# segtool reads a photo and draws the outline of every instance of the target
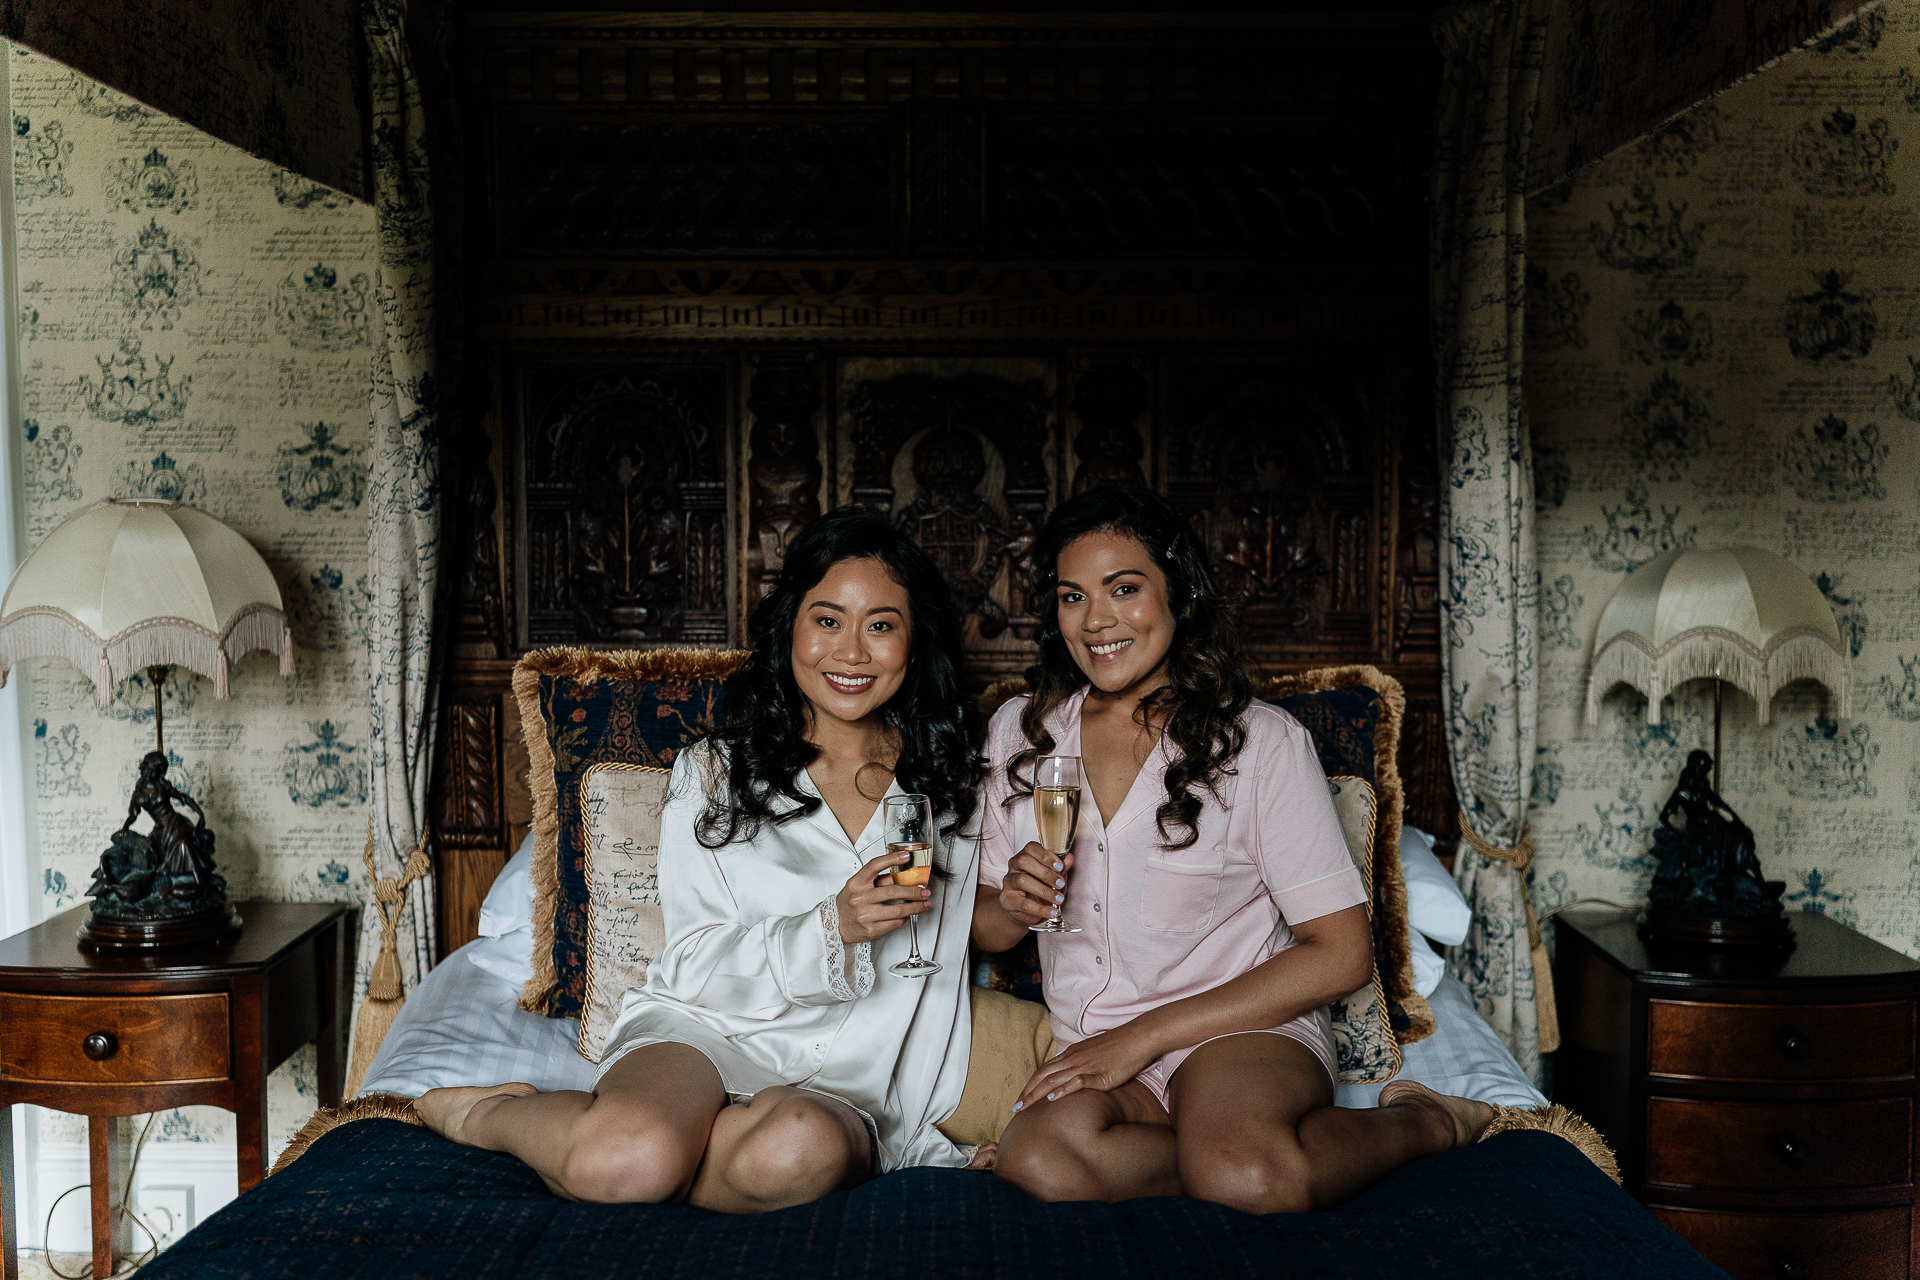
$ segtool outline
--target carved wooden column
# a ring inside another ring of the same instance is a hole
[[[442,956],[472,940],[481,900],[508,856],[502,781],[501,703],[497,692],[450,690],[443,697],[435,763],[435,837],[438,850],[438,929]]]
[[[815,419],[821,407],[820,360],[816,352],[753,352],[748,358],[751,379],[746,405],[752,419],[747,446],[746,606],[741,615],[745,620],[754,604],[770,590],[781,569],[786,548],[797,533],[820,514],[819,490],[823,473]]]

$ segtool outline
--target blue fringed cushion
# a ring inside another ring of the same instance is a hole
[[[516,666],[513,682],[530,763],[534,842],[533,868],[534,908],[533,976],[520,995],[522,1007],[557,1018],[580,1018],[586,1002],[588,969],[588,890],[584,872],[586,832],[580,801],[580,784],[590,766],[610,763],[670,767],[682,746],[711,729],[722,704],[724,680],[748,660],[746,651],[690,650],[616,651],[557,648],[530,652]]]

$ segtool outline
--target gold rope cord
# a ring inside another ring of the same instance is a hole
[[[431,867],[427,852],[428,834],[424,830],[398,878],[382,879],[376,873],[374,828],[371,819],[363,855],[376,907],[381,915],[381,945],[370,972],[368,989],[356,1015],[351,1058],[343,1096],[351,1099],[358,1091],[366,1072],[405,999],[402,973],[397,956],[397,912],[409,885],[427,874]]]
[[[1531,897],[1531,888],[1524,876],[1534,857],[1535,849],[1525,824],[1516,846],[1503,848],[1486,841],[1476,833],[1468,815],[1463,808],[1460,815],[1461,835],[1473,849],[1489,859],[1509,865],[1520,879],[1520,889],[1524,905],[1536,991],[1536,1008],[1539,1050],[1542,1054],[1554,1052],[1560,1045],[1560,1035],[1551,969]]]

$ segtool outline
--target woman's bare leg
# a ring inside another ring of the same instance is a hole
[[[789,1088],[766,1089],[746,1104],[730,1105],[718,1073],[704,1054],[684,1045],[664,1043],[641,1047],[616,1062],[591,1094],[579,1091],[535,1092],[525,1084],[430,1091],[415,1104],[431,1129],[456,1141],[515,1155],[530,1165],[557,1196],[597,1202],[687,1202],[726,1213],[759,1212],[809,1201],[867,1175],[871,1149],[864,1124],[850,1108],[829,1098]]]
[[[1463,1099],[1448,1099],[1418,1086],[1385,1093],[1379,1108],[1352,1109],[1332,1107],[1333,1085],[1319,1059],[1302,1044],[1279,1034],[1246,1034],[1208,1042],[1191,1054],[1174,1074],[1169,1091],[1180,1176],[1186,1194],[1257,1214],[1327,1208],[1351,1197],[1412,1160],[1474,1141],[1492,1118],[1492,1107]]]
[[[428,1091],[415,1105],[430,1128],[452,1140],[517,1156],[533,1168],[556,1195],[570,1199],[603,1202],[666,1202],[686,1199],[699,1169],[716,1116],[729,1102],[718,1073],[704,1054],[682,1044],[647,1045],[622,1057],[600,1080],[594,1091],[533,1092],[526,1085]]]
[[[1166,1111],[1144,1085],[1131,1081],[1112,1091],[1080,1090],[1056,1101],[1038,1103],[1014,1117],[1002,1135],[993,1171],[1036,1198],[1048,1201],[1083,1200],[1117,1201],[1145,1196],[1181,1194],[1174,1134]]]

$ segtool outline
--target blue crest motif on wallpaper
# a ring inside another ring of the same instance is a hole
[[[28,419],[23,422],[29,446],[29,455],[24,477],[25,486],[30,503],[36,505],[59,500],[80,500],[84,494],[74,478],[74,468],[83,454],[83,446],[73,441],[71,429],[63,423],[48,430],[41,430],[36,420]]]
[[[144,328],[172,329],[182,309],[200,295],[203,268],[189,247],[150,219],[148,225],[139,231],[135,242],[114,254],[112,275],[114,292],[129,313],[129,319]]]
[[[1576,628],[1578,613],[1584,602],[1584,595],[1575,592],[1575,579],[1570,575],[1559,575],[1551,585],[1543,586],[1540,596],[1540,623],[1541,643],[1545,647],[1580,649],[1582,642]]]
[[[1787,437],[1782,459],[1791,487],[1802,499],[1833,503],[1885,498],[1886,494],[1878,475],[1879,465],[1889,457],[1890,446],[1881,440],[1879,428],[1871,422],[1854,429],[1846,420],[1830,414],[1811,426],[1797,425]]]
[[[1799,888],[1784,893],[1783,901],[1789,908],[1828,916],[1849,927],[1858,927],[1858,918],[1855,906],[1857,891],[1853,889],[1834,891],[1829,888],[1827,879],[1818,868],[1802,869],[1794,868],[1789,871],[1799,882]]]
[[[1630,403],[1621,414],[1624,450],[1652,479],[1679,480],[1693,459],[1711,446],[1711,429],[1719,423],[1705,403],[1712,391],[1685,386],[1664,370],[1638,399]]]
[[[202,501],[206,493],[205,476],[198,462],[183,465],[163,451],[145,461],[131,461],[124,464],[117,478],[118,496],[148,498],[192,504]]]
[[[364,573],[349,585],[342,571],[324,563],[320,568],[304,578],[290,582],[285,593],[288,624],[298,645],[312,649],[340,651],[359,647],[365,636],[367,580]]]
[[[1814,582],[1833,609],[1840,633],[1847,638],[1850,658],[1859,658],[1868,631],[1869,621],[1864,606],[1857,597],[1840,595],[1839,590],[1845,576],[1824,571],[1814,576]]]
[[[1851,276],[1834,269],[1815,277],[1819,287],[1812,292],[1788,295],[1783,327],[1792,356],[1813,364],[1830,359],[1845,363],[1868,355],[1877,334],[1878,316],[1872,305],[1874,295],[1867,291],[1853,291],[1846,288]]]
[[[1863,124],[1852,111],[1839,107],[1821,120],[1804,122],[1790,143],[1789,154],[1797,181],[1809,195],[1855,199],[1875,195],[1894,195],[1897,189],[1889,174],[1889,161],[1901,143],[1892,136],[1890,123],[1884,116]]]
[[[1890,374],[1887,379],[1888,392],[1896,413],[1908,421],[1920,422],[1920,360],[1908,355],[1909,375],[1905,380],[1896,374]]]
[[[77,382],[77,392],[95,418],[142,428],[174,419],[184,414],[193,376],[185,374],[176,385],[170,376],[175,357],[155,358],[152,372],[138,338],[124,338],[115,353],[94,359],[100,370],[98,382],[84,374]]]
[[[1616,800],[1594,804],[1595,823],[1581,822],[1574,827],[1573,840],[1583,860],[1594,866],[1620,871],[1639,872],[1652,867],[1649,845],[1651,830],[1639,790],[1626,783],[1619,787]]]
[[[1658,129],[1637,145],[1639,161],[1657,177],[1687,177],[1692,171],[1702,154],[1720,141],[1720,113],[1717,105],[1710,101],[1701,104]]]
[[[73,195],[73,190],[65,175],[65,161],[73,150],[73,143],[64,137],[64,128],[57,119],[45,121],[38,131],[34,130],[29,117],[17,114],[13,118],[14,177],[16,198],[27,201]]]
[[[1689,367],[1706,361],[1713,351],[1713,323],[1710,315],[1699,314],[1689,317],[1684,306],[1670,299],[1656,311],[1638,309],[1619,323],[1619,340],[1622,360],[1651,366],[1677,364]]]
[[[107,169],[103,184],[108,198],[135,213],[181,213],[191,206],[197,193],[197,171],[191,161],[171,161],[156,146],[139,161],[123,157]]]
[[[1544,268],[1529,263],[1527,270],[1528,294],[1526,319],[1528,347],[1536,351],[1583,350],[1590,344],[1581,322],[1591,297],[1578,272],[1565,272],[1555,281]]]
[[[122,124],[133,124],[155,118],[158,113],[97,82],[75,73],[57,100],[62,104],[71,103],[83,114],[102,119],[109,119]]]
[[[52,900],[47,909],[51,911],[57,911],[79,900],[79,895],[71,890],[68,880],[63,872],[47,867],[43,872],[42,882],[43,896]]]
[[[1912,658],[1896,655],[1904,676],[1898,682],[1891,676],[1881,676],[1879,688],[1889,714],[1896,719],[1909,722],[1920,721],[1920,680],[1915,673],[1920,667],[1920,654]]]
[[[1783,733],[1774,752],[1775,772],[1791,796],[1808,799],[1835,800],[1856,797],[1870,799],[1878,795],[1869,774],[1871,762],[1879,754],[1880,746],[1872,742],[1870,726],[1858,722],[1843,734],[1837,721],[1818,716],[1807,726],[1790,728]]]
[[[1627,486],[1620,505],[1601,507],[1605,528],[1588,525],[1583,528],[1582,540],[1596,568],[1616,572],[1629,571],[1677,547],[1692,544],[1698,526],[1675,527],[1681,508],[1662,505],[1657,516],[1650,504],[1648,487],[1640,484]]]
[[[91,795],[90,784],[85,780],[84,771],[93,743],[82,740],[78,724],[67,724],[51,731],[46,720],[37,718],[33,721],[37,750],[36,767],[36,793],[43,797],[86,797]]]
[[[369,344],[369,277],[361,272],[342,283],[335,269],[318,262],[297,281],[290,273],[276,289],[274,304],[276,327],[296,349],[327,352],[344,351]]]
[[[283,501],[288,508],[308,512],[325,509],[340,513],[359,506],[364,498],[366,479],[365,447],[338,445],[333,430],[325,421],[302,425],[307,434],[305,443],[280,445],[278,477]]]
[[[311,209],[330,210],[344,208],[351,203],[350,198],[321,184],[310,181],[285,169],[277,169],[270,180],[270,187],[280,205],[302,211]]]
[[[341,741],[338,730],[331,720],[308,725],[316,737],[308,743],[289,743],[285,750],[285,779],[289,794],[294,803],[314,808],[331,807],[349,808],[367,802],[366,773],[360,755],[360,747]]]
[[[1617,205],[1609,202],[1612,226],[1603,228],[1599,222],[1589,223],[1589,239],[1601,264],[1643,274],[1652,274],[1692,266],[1707,236],[1705,224],[1696,220],[1690,228],[1687,224],[1688,204],[1668,201],[1663,209],[1652,183],[1643,181],[1633,184],[1629,199]]]
[[[154,714],[152,689],[144,673],[140,671],[128,677],[113,705],[100,711],[105,717],[141,726],[151,725]],[[175,717],[191,712],[196,704],[202,677],[183,668],[177,668],[161,688],[169,723],[175,722]]]

